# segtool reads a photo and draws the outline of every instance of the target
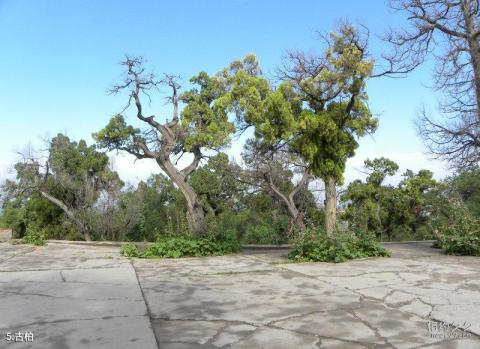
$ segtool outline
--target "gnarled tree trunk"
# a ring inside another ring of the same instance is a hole
[[[74,213],[60,200],[43,191],[40,191],[41,195],[61,209],[67,216],[79,229],[81,234],[85,241],[92,241],[91,236],[88,227],[82,221],[78,219]]]
[[[330,236],[334,233],[336,225],[336,212],[337,208],[336,185],[335,181],[331,176],[325,180],[325,229],[328,236]]]
[[[276,197],[284,203],[291,217],[291,221],[299,231],[305,230],[304,213],[299,211],[296,204],[294,200],[295,196],[303,187],[307,186],[311,176],[307,170],[304,174],[299,182],[288,195],[283,194],[274,184],[272,179],[269,174],[265,174],[268,186]]]
[[[170,161],[166,156],[157,158],[157,162],[160,167],[178,187],[186,201],[187,207],[187,219],[191,230],[196,236],[201,234],[206,231],[205,214],[201,205],[199,196],[194,190],[188,181],[188,177],[185,172],[179,171]]]

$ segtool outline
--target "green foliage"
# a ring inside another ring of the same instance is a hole
[[[435,226],[434,233],[437,239],[436,246],[441,248],[445,253],[455,255],[463,255],[480,256],[480,220],[472,215],[466,208],[458,207],[457,209],[452,211],[448,221],[443,220]]]
[[[177,238],[170,238],[162,239],[155,243],[147,247],[144,253],[139,256],[142,258],[175,258],[188,257],[211,256],[223,255],[239,251],[240,247],[239,244],[234,241],[223,241],[204,238],[200,239],[192,239],[181,237]]]
[[[228,120],[227,109],[220,103],[216,102],[224,93],[224,86],[221,80],[217,77],[211,77],[205,72],[200,72],[200,74],[190,79],[190,83],[194,84],[194,88],[184,93],[180,98],[186,105],[182,112],[182,124],[185,128],[187,135],[184,142],[184,147],[188,151],[195,147],[203,147],[216,149],[225,145],[229,142],[231,133],[235,132],[235,127],[233,123]]]
[[[248,227],[244,236],[243,237],[243,242],[246,244],[258,244],[262,245],[279,244],[286,242],[282,239],[282,235],[274,227],[270,225],[265,224],[263,225],[252,225]]]
[[[451,191],[460,196],[460,198],[466,207],[475,217],[480,218],[480,168],[478,167],[468,170],[461,171],[457,174],[447,179],[447,183]]]
[[[134,244],[130,243],[127,243],[122,245],[120,253],[123,256],[130,258],[135,257],[139,257],[140,254],[137,248]]]
[[[22,238],[26,233],[27,225],[36,226],[45,232],[45,238],[64,238],[66,235],[63,227],[63,223],[65,219],[62,211],[55,205],[33,192],[27,200],[23,198],[19,197],[13,200],[6,202],[2,214],[2,220],[7,228],[11,228],[13,233],[13,237],[18,238]]]
[[[26,233],[22,240],[21,239],[20,243],[25,244],[32,244],[36,246],[41,246],[45,245],[44,237],[41,230],[36,226],[34,225],[29,225],[27,228]]]
[[[445,202],[444,193],[445,186],[433,178],[433,174],[426,170],[421,170],[416,174],[409,170],[404,173],[402,181],[395,187],[383,184],[384,179],[397,171],[398,165],[386,158],[365,161],[365,168],[370,172],[365,182],[358,180],[351,182],[341,198],[346,207],[342,216],[353,228],[370,231],[376,234],[377,239],[398,240],[420,240],[432,238],[432,232],[430,225],[432,219],[446,209],[439,207]]]
[[[86,232],[87,228],[103,220],[96,206],[100,198],[115,191],[119,192],[123,184],[116,172],[110,170],[108,156],[97,151],[94,146],[89,146],[82,139],[78,143],[59,133],[49,144],[47,163],[42,164],[33,157],[16,164],[16,181],[7,180],[2,187],[8,199],[3,202],[5,224],[11,227],[16,237],[21,237],[25,234],[27,226],[34,225],[43,231],[50,238],[71,238]],[[75,228],[64,229],[67,222],[74,224]],[[104,219],[102,225],[106,225]]]
[[[295,90],[293,82],[287,81],[276,88],[272,87],[267,79],[260,74],[257,61],[254,56],[248,56],[242,61],[233,62],[229,70],[223,71],[229,90],[222,98],[222,102],[230,106],[230,110],[235,112],[240,123],[254,126],[256,137],[267,146],[289,141],[292,152],[301,156],[315,175],[325,178],[334,177],[338,182],[342,181],[346,160],[353,155],[358,145],[356,138],[376,129],[377,121],[370,113],[365,102],[367,97],[363,80],[371,73],[372,62],[364,59],[363,55],[351,41],[353,33],[351,28],[343,28],[341,33],[333,35],[335,46],[326,49],[325,65],[320,74],[323,78],[318,76],[302,79],[302,85]],[[340,89],[337,100],[324,97],[336,88]],[[342,101],[352,94],[356,96],[352,104]],[[322,104],[317,102],[323,99]]]
[[[94,134],[92,136],[96,141],[100,148],[105,148],[109,150],[112,150],[120,148],[128,148],[136,149],[137,145],[137,141],[144,141],[140,134],[140,130],[127,124],[123,116],[119,114],[111,118],[111,119],[105,128]]]
[[[373,235],[362,232],[351,233],[337,232],[330,237],[322,230],[308,229],[293,242],[292,250],[289,254],[289,259],[299,262],[312,261],[319,262],[332,262],[337,263],[352,259],[381,256],[385,257],[390,256],[390,252],[378,244]]]
[[[180,232],[187,231],[186,210],[185,202],[179,189],[175,188],[171,180],[162,175],[152,175],[146,183],[142,182],[139,184],[135,192],[130,194],[132,196],[136,195],[139,196],[138,200],[135,204],[139,206],[139,219],[138,226],[127,234],[128,239],[135,241],[155,241],[158,236],[175,236]]]
[[[245,188],[235,177],[239,173],[242,171],[240,167],[234,163],[230,163],[227,154],[220,153],[215,156],[209,158],[207,164],[196,170],[190,177],[190,183],[200,197],[203,209],[211,215],[217,217],[224,212],[234,209],[238,206],[238,200]]]
[[[379,157],[381,158],[376,158],[372,160],[366,159],[364,163],[366,169],[370,172],[366,182],[371,183],[377,187],[381,185],[387,176],[393,176],[397,172],[399,168],[398,164],[393,161],[383,157]]]
[[[5,227],[12,229],[12,236],[15,238],[20,238],[25,235],[26,227],[26,211],[25,207],[21,206],[20,200],[16,199],[5,203],[2,214],[2,222]]]

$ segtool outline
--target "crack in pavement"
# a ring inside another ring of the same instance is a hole
[[[97,267],[72,267],[52,268],[48,268],[44,269],[44,268],[31,269],[5,270],[0,269],[1,274],[2,273],[18,273],[25,272],[46,271],[54,271],[75,270],[82,270],[103,269],[110,269],[126,267],[129,264],[124,263],[117,265],[95,266]]]
[[[28,293],[8,291],[0,291],[0,294],[12,295],[23,296],[34,296],[50,298],[59,299],[67,299],[76,300],[80,299],[88,301],[101,301],[124,300],[131,300],[134,302],[143,302],[143,298],[142,300],[138,299],[132,299],[128,296],[124,297],[119,297],[97,298],[82,298],[71,296],[57,296],[41,293]]]
[[[160,344],[159,340],[156,335],[154,329],[152,313],[148,302],[145,296],[143,289],[142,289],[138,274],[133,262],[133,260],[130,260],[130,264],[134,271],[138,287],[139,287],[143,301],[145,305],[147,311],[147,315],[149,319],[150,327],[150,328],[155,339],[156,345],[157,345],[157,349],[160,349]]]
[[[62,272],[62,271],[59,272],[62,282],[66,282],[66,279]]]
[[[390,346],[391,348],[396,349],[396,348],[392,343],[388,341],[389,340],[380,334],[380,330],[375,326],[371,324],[367,321],[363,319],[355,313],[356,312],[352,310],[347,312],[349,313],[356,318],[356,319],[369,328],[375,333],[375,336],[384,341],[385,344]]]

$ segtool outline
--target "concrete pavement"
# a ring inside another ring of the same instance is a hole
[[[34,247],[19,245],[0,244],[0,348],[144,348],[158,348],[150,324],[150,320],[135,273],[128,259],[120,257],[118,248],[50,244],[44,247]],[[4,338],[8,332],[19,333],[33,332],[33,342],[8,341]]]
[[[394,253],[392,258],[374,258],[338,264],[318,263],[289,264],[282,257],[282,253],[250,253],[218,257],[159,260],[129,260],[119,256],[119,247],[105,245],[100,246],[53,244],[38,248],[22,245],[0,244],[0,347],[13,348],[247,348],[480,348],[480,258],[446,256],[423,244],[389,244]],[[12,343],[4,340],[4,332],[24,330],[34,331],[34,343]]]

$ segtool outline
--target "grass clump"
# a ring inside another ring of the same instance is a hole
[[[391,255],[390,251],[381,246],[376,240],[373,234],[362,232],[336,232],[333,236],[329,237],[324,231],[317,229],[308,229],[294,240],[292,246],[292,250],[289,254],[289,259],[299,262],[305,262],[309,261],[318,262],[333,262],[335,263],[344,262],[348,260],[369,257],[378,257],[376,256],[388,257]]]

